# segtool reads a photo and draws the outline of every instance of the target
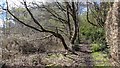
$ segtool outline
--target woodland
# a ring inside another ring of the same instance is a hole
[[[114,17],[110,18],[110,15],[115,15],[115,13],[119,13],[119,2],[66,2],[33,2],[27,2],[27,0],[24,0],[20,2],[21,6],[14,2],[14,6],[10,6],[12,5],[8,2],[6,2],[6,8],[0,8],[1,9],[6,12],[6,18],[3,24],[3,27],[0,27],[0,63],[3,67],[4,68],[79,68],[83,67],[100,66],[115,66],[119,65],[119,61],[115,61],[115,60],[111,61],[111,58],[114,58],[113,53],[114,53],[112,49],[115,49],[114,47],[112,48],[112,46],[117,46],[117,44],[113,44],[109,42],[109,38],[111,42],[116,40],[110,38],[114,38],[114,35],[108,33],[111,28],[111,33],[114,33],[114,28],[112,32],[112,26],[115,26],[110,24],[108,22],[119,23],[119,22],[113,20],[117,18],[117,14]],[[118,30],[116,34],[120,35],[119,34],[119,24],[118,25]],[[106,27],[110,25],[111,25],[109,28]],[[119,57],[118,53],[116,58]],[[113,11],[113,14],[109,13]],[[119,47],[119,43],[117,41],[118,45]],[[114,61],[117,63],[112,63]],[[107,22],[109,25],[106,25]]]

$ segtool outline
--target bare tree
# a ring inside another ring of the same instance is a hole
[[[49,5],[45,4],[47,5],[41,4],[43,5],[36,4],[38,3],[32,3],[35,5],[39,8],[41,8],[41,7],[45,9],[51,16],[50,18],[51,18],[59,22],[59,24],[62,24],[62,27],[63,25],[65,30],[67,28],[69,32],[68,36],[66,37],[69,37],[69,40],[71,44],[74,44],[79,32],[79,25],[78,27],[79,23],[79,17],[78,19],[79,9],[80,3],[76,2],[65,2],[64,5],[61,3],[57,2],[53,3],[55,4],[58,9],[58,11],[61,13],[59,13],[55,10],[54,9],[49,7]],[[50,30],[46,28],[42,25],[41,24],[35,17],[31,11],[29,6],[28,5],[25,0],[23,0],[23,4],[28,13],[33,21],[33,23],[34,23],[38,26],[40,27],[36,27],[27,23],[23,21],[12,13],[9,8],[8,5],[8,1],[7,4],[7,12],[14,17],[17,21],[26,26],[39,32],[43,32],[52,34],[53,35],[57,38],[60,39],[65,49],[73,53],[74,54],[76,54],[73,50],[69,48],[67,43],[66,42],[64,37],[63,34],[61,34],[61,32],[63,33],[64,32],[56,27],[57,28],[53,28],[57,30],[56,31],[52,30]],[[65,16],[63,15],[64,13],[65,15]]]
[[[100,2],[99,4],[96,2],[90,2],[92,3],[88,2],[87,3],[87,13],[86,17],[88,22],[89,23],[94,26],[99,27],[104,27],[104,24],[106,19],[107,13],[112,5],[114,3],[112,2]],[[91,22],[90,18],[90,14],[91,15],[93,19],[92,20]]]

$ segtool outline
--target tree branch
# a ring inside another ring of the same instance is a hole
[[[44,32],[49,33],[53,35],[57,38],[60,39],[64,47],[64,49],[70,52],[72,52],[72,54],[79,55],[76,53],[68,47],[66,43],[64,38],[60,33],[48,30],[43,28],[42,25],[39,24],[32,14],[29,10],[26,4],[26,2],[24,2],[25,7],[31,16],[34,22],[40,26],[41,28],[41,30],[37,28],[27,24],[26,23],[22,21],[13,14],[11,13],[8,7],[7,7],[7,10],[9,13],[11,15],[19,22],[24,25],[30,28],[40,32]],[[8,2],[7,1],[7,6],[8,6]]]
[[[37,29],[37,28],[27,24],[20,20],[18,19],[20,18],[18,18],[10,12],[10,11],[7,7],[7,12],[11,15],[18,21],[22,24],[33,29],[37,31],[42,32],[42,30]]]
[[[51,14],[53,14],[51,15],[61,21],[64,21],[65,25],[67,22],[66,20],[59,17],[57,13],[57,17],[50,9],[46,8],[46,7],[43,3],[43,7]],[[54,10],[54,12],[55,12],[55,11]]]
[[[95,24],[93,23],[89,20],[89,13],[88,2],[87,5],[87,15],[86,15],[88,23],[89,23],[94,26],[95,26],[99,27]]]
[[[44,29],[40,24],[34,17],[30,10],[29,10],[27,6],[26,1],[22,0],[24,1],[24,5],[29,14],[33,20],[37,25],[41,27],[42,30],[44,30]]]

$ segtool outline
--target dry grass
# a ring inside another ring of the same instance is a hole
[[[10,36],[6,38],[4,38],[0,40],[2,51],[2,62],[4,62],[8,65],[14,66],[16,65],[31,66],[36,66],[36,65],[38,66],[47,64],[49,65],[52,60],[47,60],[48,56],[47,54],[43,53],[40,52],[51,51],[60,50],[64,50],[63,46],[62,48],[60,41],[59,43],[59,39],[57,43],[56,42],[54,39],[54,37],[46,40],[47,39],[41,40],[31,41],[27,41],[30,39],[27,37],[21,37],[18,35],[16,36]]]

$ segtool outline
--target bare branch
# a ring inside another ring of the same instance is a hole
[[[79,55],[76,53],[68,47],[66,42],[65,41],[64,37],[62,36],[63,35],[58,32],[54,32],[54,31],[43,28],[42,24],[41,26],[40,24],[34,17],[30,10],[29,10],[25,0],[22,1],[24,1],[24,5],[29,14],[32,18],[35,24],[36,23],[39,27],[40,25],[41,29],[39,29],[36,27],[29,25],[22,21],[18,18],[12,13],[10,11],[8,7],[7,6],[7,12],[9,12],[9,14],[13,16],[17,21],[26,26],[37,31],[42,32],[49,33],[53,35],[57,38],[60,39],[60,40],[62,43],[64,47],[67,51],[72,52],[72,54]],[[67,21],[57,16],[53,13],[47,8],[45,6],[45,9],[55,17],[61,20],[62,22],[63,20],[66,24]],[[8,6],[8,2],[7,5]],[[76,18],[75,17],[75,19],[76,19]]]
[[[94,26],[95,26],[99,27],[95,24],[93,23],[89,20],[89,12],[88,3],[87,6],[87,15],[86,15],[88,23],[89,23]]]
[[[67,21],[66,20],[61,18],[61,16],[60,18],[56,12],[57,15],[54,14],[52,10],[51,12],[51,9],[48,9],[43,3],[43,7],[51,14],[53,14],[51,15],[59,20],[65,22],[63,23],[67,23]],[[54,12],[55,12],[55,11],[54,10]]]
[[[22,24],[33,29],[37,31],[42,32],[42,31],[32,26],[25,23],[18,18],[10,12],[9,8],[7,7],[7,9],[6,9],[9,14],[11,15],[18,21]],[[8,6],[8,2],[7,1],[7,6]]]
[[[24,1],[24,5],[26,9],[35,23],[39,26],[40,26],[43,31],[44,29],[40,24],[34,17],[30,10],[29,10],[27,6],[26,1]]]

